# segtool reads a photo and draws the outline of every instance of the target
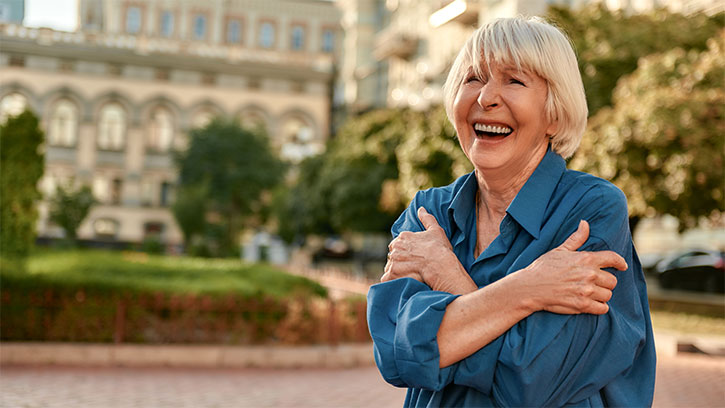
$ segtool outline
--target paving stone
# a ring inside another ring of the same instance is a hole
[[[405,391],[386,384],[373,366],[344,369],[274,369],[246,368],[242,369],[202,368],[74,367],[3,366],[0,370],[0,408],[177,408],[302,407],[354,407],[397,408],[403,405]],[[682,354],[674,356],[659,356],[654,407],[725,407],[725,358]]]

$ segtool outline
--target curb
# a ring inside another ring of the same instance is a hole
[[[662,330],[654,331],[655,344],[658,356],[663,356],[672,357],[682,353],[692,353],[706,355],[716,357],[725,357],[725,336],[701,335],[702,334],[692,335]]]
[[[215,368],[348,368],[374,365],[372,344],[347,344],[335,346],[321,345],[315,346],[242,346],[206,345],[144,345],[85,343],[26,343],[4,342],[0,344],[0,365],[54,365],[77,366],[118,367],[192,367]]]

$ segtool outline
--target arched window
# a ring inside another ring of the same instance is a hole
[[[271,48],[274,46],[275,38],[275,28],[273,24],[269,22],[265,22],[260,25],[259,44],[262,48]]]
[[[128,7],[126,15],[126,32],[130,34],[136,34],[140,32],[141,26],[141,9],[138,7]]]
[[[174,16],[171,11],[164,11],[161,16],[161,27],[160,32],[161,36],[167,38],[172,36],[174,29]]]
[[[237,19],[228,21],[226,39],[228,44],[237,44],[241,42],[241,22]]]
[[[249,110],[241,113],[240,116],[240,126],[249,129],[264,129],[265,133],[267,130],[267,126],[265,118],[262,114],[254,110]]]
[[[0,100],[0,123],[4,123],[8,117],[12,116],[16,116],[20,114],[24,111],[28,104],[27,98],[19,93],[15,92],[7,95]]]
[[[292,37],[291,46],[292,50],[300,51],[304,49],[305,41],[305,30],[303,26],[299,25],[294,25],[292,28]]]
[[[323,32],[322,45],[322,52],[330,53],[334,51],[335,41],[335,34],[333,30],[329,29],[325,29]]]
[[[149,129],[149,134],[147,144],[149,148],[159,151],[166,151],[170,148],[173,137],[174,131],[173,117],[171,113],[168,109],[162,107],[158,107],[151,112],[151,121]]]
[[[98,137],[98,148],[106,150],[120,150],[124,147],[126,130],[126,113],[122,107],[116,103],[111,103],[106,105],[101,109],[99,122]]]
[[[209,124],[214,116],[214,112],[208,109],[204,109],[199,111],[195,113],[192,119],[192,128],[202,128]]]
[[[311,125],[301,118],[297,117],[293,117],[288,119],[283,123],[281,135],[280,154],[282,158],[296,163],[307,157],[322,152],[322,145],[317,141],[317,137],[314,130]]]
[[[201,14],[197,14],[194,18],[193,29],[193,35],[194,40],[203,40],[206,35],[206,16]]]
[[[48,131],[48,140],[50,145],[57,146],[71,146],[75,145],[76,141],[78,126],[78,110],[75,104],[68,100],[64,99],[56,103],[52,111]]]

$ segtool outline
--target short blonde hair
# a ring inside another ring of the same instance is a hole
[[[552,150],[565,158],[570,157],[577,149],[586,126],[587,116],[587,106],[584,89],[575,54],[567,37],[557,28],[539,17],[514,17],[494,20],[477,29],[464,45],[453,63],[443,88],[445,108],[449,119],[452,123],[453,103],[469,69],[480,75],[487,61],[514,66],[520,70],[528,70],[543,78],[547,84],[547,99],[545,107],[547,119],[558,122],[557,131],[551,138]]]

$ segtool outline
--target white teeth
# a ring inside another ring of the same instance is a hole
[[[511,128],[503,126],[496,126],[488,125],[477,123],[473,126],[476,131],[486,132],[488,133],[507,134],[512,132]]]

